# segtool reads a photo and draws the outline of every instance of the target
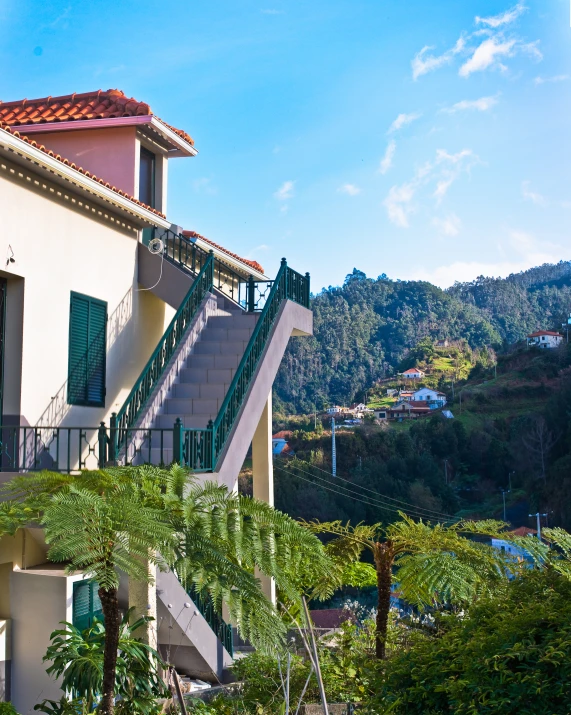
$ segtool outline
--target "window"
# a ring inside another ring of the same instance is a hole
[[[91,297],[72,292],[70,303],[69,350],[68,359],[68,404],[75,405],[101,407],[105,406],[106,360],[106,339],[107,303]]]
[[[156,162],[154,154],[145,148],[141,146],[140,159],[139,188],[139,200],[151,207],[155,208],[155,166]]]
[[[96,618],[100,621],[103,621],[103,615],[101,603],[98,594],[99,586],[97,582],[91,581],[81,581],[73,584],[73,611],[72,615],[73,625],[80,630],[84,630],[93,624],[93,619]]]

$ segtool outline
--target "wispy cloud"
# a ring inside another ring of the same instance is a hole
[[[497,15],[486,17],[482,17],[476,16],[475,19],[476,24],[482,24],[495,29],[501,26],[509,24],[513,22],[522,14],[526,11],[526,7],[523,3],[519,3],[512,8]]]
[[[547,83],[556,83],[568,80],[570,75],[561,74],[550,77],[545,77],[537,76],[534,80],[534,85],[539,85]]]
[[[54,18],[54,20],[49,23],[40,26],[39,30],[52,29],[52,30],[59,29],[68,29],[68,23],[67,21],[71,15],[72,10],[72,6],[68,5],[61,13]]]
[[[399,130],[404,126],[411,123],[420,117],[421,113],[416,112],[408,114],[404,113],[399,114],[395,120],[391,124],[387,132],[389,134],[393,133]]]
[[[451,62],[454,56],[463,51],[465,47],[465,40],[462,35],[457,41],[453,47],[441,55],[433,55],[428,53],[435,48],[431,46],[426,46],[421,49],[413,59],[411,63],[413,79],[416,80],[421,76],[433,71]]]
[[[284,11],[282,10],[271,8],[267,8],[259,10],[262,14],[271,15],[280,15],[284,14]]]
[[[412,179],[400,185],[392,186],[383,202],[389,220],[395,225],[402,228],[409,228],[409,217],[418,209],[414,201],[420,191],[429,189],[437,206],[441,203],[453,183],[464,173],[469,173],[472,167],[481,160],[469,149],[464,149],[456,153],[450,153],[445,150],[438,149],[434,160],[424,164],[417,169]]]
[[[204,193],[210,195],[214,195],[218,193],[217,189],[212,183],[211,179],[206,177],[201,177],[193,180],[192,185],[195,192],[200,193]]]
[[[434,217],[431,224],[443,235],[452,237],[457,236],[460,231],[461,225],[461,220],[455,214],[451,214],[444,218]]]
[[[380,174],[386,174],[388,170],[392,167],[393,163],[394,156],[396,151],[396,142],[392,139],[388,144],[385,153],[380,162],[379,169]]]
[[[341,193],[344,193],[350,196],[354,196],[358,195],[361,191],[360,187],[349,183],[347,183],[339,187],[337,191]]]
[[[294,197],[294,189],[295,181],[289,180],[283,183],[276,192],[273,193],[274,197],[280,201],[286,201]]]
[[[503,41],[494,37],[485,40],[476,48],[472,55],[459,69],[459,75],[463,77],[467,77],[474,72],[485,70],[493,66],[506,70],[505,66],[501,63],[499,58],[512,56],[516,42],[514,39]]]
[[[538,206],[546,207],[548,203],[547,199],[542,195],[530,189],[530,181],[522,181],[522,195],[524,199],[529,201]]]
[[[454,104],[450,107],[442,109],[441,111],[450,114],[462,111],[476,110],[479,111],[487,111],[498,103],[498,96],[496,95],[483,97],[475,100],[463,100]]]

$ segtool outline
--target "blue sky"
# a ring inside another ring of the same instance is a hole
[[[196,158],[172,161],[169,170],[169,218],[263,264],[269,276],[275,273],[282,255],[299,271],[311,271],[313,288],[340,284],[354,266],[374,277],[384,272],[394,279],[423,278],[444,286],[481,275],[503,275],[545,262],[571,258],[570,224],[571,216],[571,40],[569,0],[526,0],[522,3],[493,0],[311,0],[209,0],[122,0],[58,1],[0,0],[0,97],[4,101],[117,87],[149,105],[162,119],[191,133],[200,152]]]

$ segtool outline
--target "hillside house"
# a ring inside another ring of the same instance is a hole
[[[277,457],[283,453],[290,453],[289,445],[288,444],[288,440],[291,439],[293,433],[288,430],[282,430],[272,436],[272,454]]]
[[[418,368],[411,368],[399,374],[406,379],[417,380],[423,379],[425,377],[425,373]]]
[[[388,410],[388,419],[396,420],[409,419],[416,419],[430,413],[430,408],[427,402],[423,401],[400,401]]]
[[[345,414],[343,413],[347,412],[347,408],[345,407],[335,405],[331,407],[327,408],[326,413],[328,415],[332,415],[330,416]]]
[[[445,348],[449,347],[450,343],[448,339],[446,338],[444,339],[440,339],[436,341],[435,346],[435,347],[440,348]]]
[[[413,393],[413,401],[426,401],[431,409],[438,409],[444,407],[447,401],[445,393],[429,388],[422,388]]]
[[[549,349],[556,348],[561,344],[563,337],[560,333],[553,331],[539,330],[527,336],[527,342],[528,346],[533,347],[545,348]]]
[[[290,337],[312,334],[308,275],[295,272],[282,260],[277,276],[266,277],[262,266],[194,232],[183,230],[168,212],[169,162],[198,155],[191,135],[164,122],[149,107],[117,90],[99,91],[0,103],[0,214],[2,218],[0,290],[0,480],[43,468],[67,472],[113,465],[178,462],[234,491],[248,447],[252,444],[253,495],[273,504],[272,384]],[[2,654],[0,680],[19,713],[31,712],[38,697],[59,699],[61,692],[42,662],[52,632],[62,620],[81,622],[83,604],[94,601],[82,573],[69,576],[59,565],[45,564],[47,551],[42,530],[32,530],[0,542],[0,617],[7,626],[0,632]],[[120,593],[120,606],[155,618],[154,638],[160,649],[175,635],[179,646],[174,663],[183,672],[218,682],[232,661],[232,635],[212,605],[183,608],[190,598],[173,573],[157,573],[156,585],[142,590],[125,582]],[[274,586],[269,579],[261,581],[267,596],[275,600]]]
[[[398,394],[399,400],[404,401],[410,401],[412,400],[414,396],[414,392],[409,390],[401,390]]]
[[[491,540],[492,546],[508,554],[516,559],[531,560],[530,556],[526,550],[518,547],[502,539],[496,539],[494,538]],[[525,526],[523,526],[509,532],[512,535],[522,537],[537,538],[537,531]]]

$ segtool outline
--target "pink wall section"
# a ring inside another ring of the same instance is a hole
[[[136,163],[136,127],[110,127],[103,129],[91,129],[71,131],[35,133],[29,137],[34,140],[94,174],[98,177],[133,196],[135,195],[136,181],[135,171]],[[25,133],[23,127],[20,132]]]

